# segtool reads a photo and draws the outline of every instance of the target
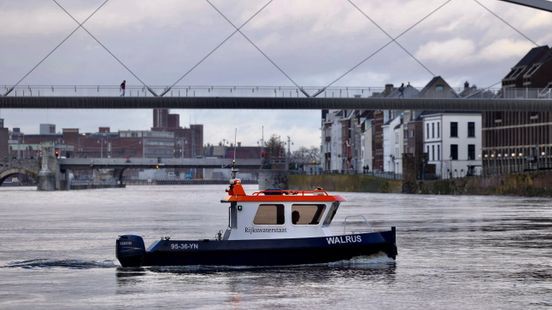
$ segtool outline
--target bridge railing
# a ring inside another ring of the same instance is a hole
[[[166,86],[153,86],[149,88],[159,95],[166,91],[165,97],[280,97],[284,98],[295,97],[304,97],[304,94],[297,88],[293,86],[216,86],[201,85],[197,86],[176,86],[167,91],[168,87]],[[22,85],[15,87],[7,96],[19,97],[71,96],[104,97],[122,96],[119,86],[113,85]],[[337,97],[341,98],[368,97],[383,91],[383,87],[330,87],[321,93],[318,97]],[[127,85],[125,92],[125,97],[150,97],[154,96],[146,87],[133,85]],[[317,93],[322,87],[312,86],[307,86],[302,88],[310,95]],[[0,94],[6,93],[12,87],[8,85],[0,85]]]
[[[166,92],[165,97],[274,97],[278,98],[305,97],[301,90],[293,86],[219,86],[198,85],[194,86],[176,86],[167,91],[168,86],[153,86],[149,88],[158,95]],[[113,85],[18,85],[7,95],[14,97],[80,96],[85,97],[113,97],[122,95],[119,86]],[[463,88],[453,89],[455,93],[461,97],[472,98],[511,98],[528,99],[535,98],[552,99],[552,84],[544,88],[511,88],[471,89],[467,91]],[[385,91],[382,87],[361,86],[345,87],[336,86],[327,88],[316,97],[323,98],[366,98]],[[124,97],[152,97],[153,95],[145,86],[127,85]],[[316,94],[322,87],[318,86],[306,86],[302,89],[310,95]],[[436,92],[432,94],[425,94],[424,98],[442,98],[443,94]],[[0,94],[7,93],[11,86],[7,85],[0,85]],[[405,97],[408,97],[409,93],[405,91]],[[419,92],[423,88],[416,88]],[[398,96],[397,91],[394,96]]]

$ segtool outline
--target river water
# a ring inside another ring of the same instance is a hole
[[[433,196],[359,193],[341,193],[346,199],[334,221],[335,231],[343,231],[345,216],[364,215],[374,229],[387,229],[392,225],[397,227],[398,258],[395,262],[385,257],[374,257],[328,265],[278,268],[246,268],[230,269],[219,267],[121,269],[114,255],[115,238],[120,234],[133,233],[144,235],[147,246],[164,235],[180,239],[214,238],[216,232],[227,224],[227,206],[218,203],[224,196],[224,185],[205,185],[201,186],[138,186],[119,189],[61,192],[38,192],[33,188],[0,188],[0,309],[150,309],[154,308],[233,309],[280,308],[363,309],[538,309],[552,307],[552,201],[548,199],[471,196]],[[249,192],[256,186],[247,186]]]

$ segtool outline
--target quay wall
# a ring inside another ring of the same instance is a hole
[[[288,177],[289,189],[301,190],[312,189],[319,187],[329,191],[360,192],[400,193],[402,190],[402,182],[399,180],[392,180],[365,175],[352,175],[329,174],[325,175],[289,175]]]
[[[552,197],[552,172],[546,171],[539,172],[530,172],[498,176],[476,177],[470,177],[445,180],[423,181],[418,181],[417,185],[415,188],[415,193],[426,194],[437,194],[458,195],[462,194],[469,195],[502,195],[523,196]]]

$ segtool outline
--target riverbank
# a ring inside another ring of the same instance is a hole
[[[536,172],[529,172],[501,176],[471,177],[442,180],[431,180],[417,181],[416,183],[393,180],[364,175],[341,175],[333,174],[312,176],[298,175],[290,175],[289,180],[289,189],[301,189],[321,187],[330,191],[361,192],[396,193],[447,195],[502,195],[548,197],[552,197],[552,171],[538,171]]]

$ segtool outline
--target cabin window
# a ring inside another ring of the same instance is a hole
[[[321,205],[294,204],[292,207],[292,223],[296,225],[319,225],[320,221],[325,209],[325,205],[321,204]]]
[[[332,221],[334,217],[337,212],[339,206],[339,202],[334,202],[330,208],[326,217],[323,223],[323,225],[329,225]]]
[[[257,211],[253,222],[257,225],[279,225],[284,224],[284,205],[278,204],[263,204],[259,206]]]

